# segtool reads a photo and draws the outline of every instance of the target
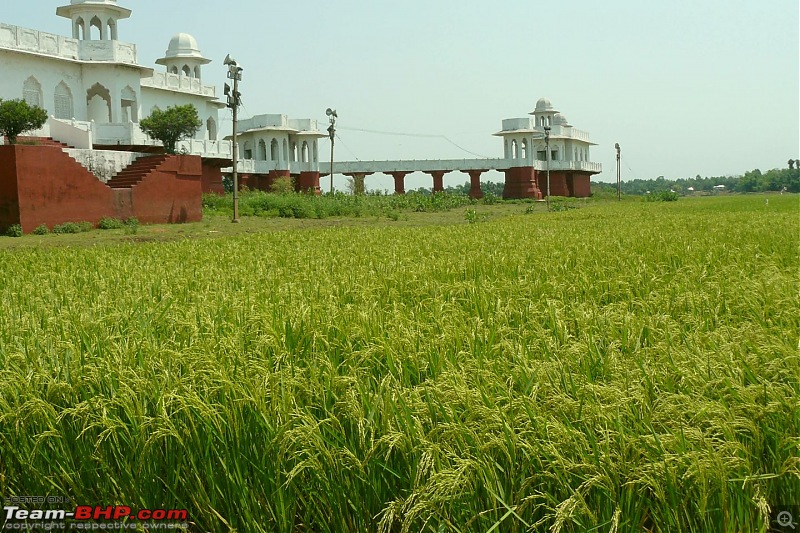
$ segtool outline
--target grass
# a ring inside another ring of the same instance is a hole
[[[27,247],[23,244],[114,234],[119,229],[72,236],[31,236],[3,240],[21,246],[0,253],[0,494],[69,496],[78,504],[187,508],[195,531],[515,531],[712,532],[766,531],[770,508],[800,502],[800,391],[797,198],[747,196],[660,203],[603,203],[558,212],[525,214],[527,205],[478,206],[490,216],[481,224],[470,224],[461,208],[448,213],[410,213],[407,221],[378,217],[351,224],[343,220],[218,222],[226,238],[183,238],[161,242],[101,241],[102,246]]]

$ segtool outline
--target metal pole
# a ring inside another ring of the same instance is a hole
[[[233,178],[233,218],[232,222],[236,223],[240,222],[239,217],[239,202],[238,171],[238,144],[237,140],[238,120],[238,84],[239,76],[237,72],[233,77],[233,168],[232,172]]]
[[[547,191],[546,189],[547,197],[547,206],[548,212],[550,209],[550,160],[551,156],[549,148],[550,132],[551,128],[549,126],[545,126],[544,131],[545,129],[546,155],[546,179]]]
[[[617,175],[617,184],[618,200],[621,200],[621,182],[620,159],[620,151],[621,149],[619,143],[615,143],[616,153],[616,157],[617,169],[616,167]]]
[[[331,144],[330,167],[330,175],[331,179],[330,188],[330,192],[333,193],[334,185],[333,176],[334,178],[334,140],[332,135],[331,140]]]
[[[331,177],[330,189],[331,195],[334,190],[334,155],[335,133],[335,124],[337,116],[336,110],[329,108],[326,111],[330,124],[328,130],[329,136],[331,143],[330,170],[330,179]]]

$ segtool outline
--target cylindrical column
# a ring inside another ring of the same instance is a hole
[[[433,193],[439,192],[444,192],[443,181],[443,176],[449,171],[430,171],[425,173],[430,174],[433,178]]]
[[[387,172],[394,178],[395,186],[395,194],[404,195],[405,193],[404,179],[409,172]]]
[[[481,199],[484,195],[481,189],[480,184],[480,177],[484,170],[470,170],[466,172],[470,175],[470,186],[469,197],[472,199]]]

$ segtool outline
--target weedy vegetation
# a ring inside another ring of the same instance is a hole
[[[800,392],[797,197],[778,197],[731,197],[659,202],[603,203],[557,212],[491,218],[484,223],[418,227],[354,226],[252,234],[218,239],[0,251],[0,494],[69,496],[77,504],[188,509],[194,531],[553,532],[719,532],[766,531],[771,509],[800,502]]]

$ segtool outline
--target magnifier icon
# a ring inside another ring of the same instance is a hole
[[[792,514],[788,511],[780,511],[776,517],[776,521],[779,526],[783,528],[789,527],[794,530],[795,529],[795,525]]]

